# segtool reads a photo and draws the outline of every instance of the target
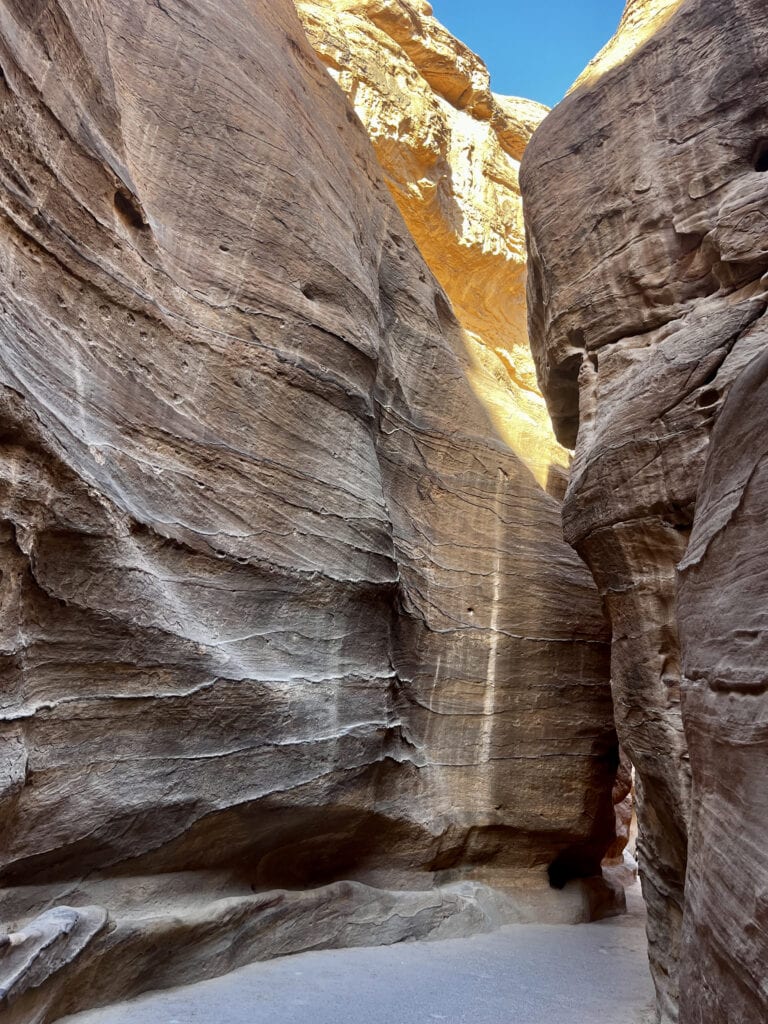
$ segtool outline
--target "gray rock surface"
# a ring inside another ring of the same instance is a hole
[[[547,883],[595,873],[614,832],[611,791],[618,756],[609,690],[607,630],[593,581],[561,537],[559,506],[499,436],[468,382],[469,360],[461,329],[395,209],[362,126],[311,51],[289,0],[52,0],[44,3],[1,0],[0,469],[3,682],[0,715],[0,921],[9,935],[26,931],[50,907],[102,907],[110,922],[87,946],[51,963],[8,1009],[8,1021],[42,1022],[90,1004],[222,971],[251,958],[333,943],[382,942],[439,932],[449,917],[463,930],[488,927],[488,899],[443,888],[466,879],[503,891],[496,913],[569,920],[602,911],[612,895],[597,882],[559,896]],[[4,955],[0,977],[16,976]]]
[[[573,1024],[647,1024],[654,990],[648,971],[641,896],[636,892],[632,901],[633,913],[617,922],[601,922],[593,925],[507,927],[489,935],[460,940],[408,943],[390,947],[307,953],[245,968],[222,978],[67,1018],[65,1024],[236,1024],[358,1024],[361,1020],[375,1024]]]
[[[768,1018],[768,859],[766,852],[768,805],[764,784],[768,771],[768,683],[765,672],[768,655],[768,562],[763,541],[768,514],[768,358],[764,352],[750,363],[732,385],[715,428],[699,493],[692,538],[682,564],[678,601],[684,682],[684,718],[694,781],[681,973],[682,1013],[687,1024],[702,1024],[722,1020],[760,1023]]]
[[[768,256],[765,241],[768,50],[768,11],[759,0],[689,0],[658,6],[661,27],[637,50],[608,47],[621,61],[586,81],[546,119],[524,155],[521,175],[530,245],[530,328],[539,374],[561,440],[577,449],[564,511],[565,536],[585,558],[604,597],[613,625],[612,677],[619,735],[638,772],[639,854],[649,913],[650,951],[662,1020],[681,1022],[719,1020],[714,1007],[751,1023],[766,1020],[766,992],[756,981],[756,964],[768,961],[766,918],[759,905],[768,827],[764,802],[745,794],[761,775],[766,739],[758,726],[764,714],[760,689],[761,600],[762,521],[746,517],[722,543],[740,543],[742,552],[730,568],[712,558],[687,571],[677,612],[678,564],[685,555],[692,525],[697,537],[708,536],[713,511],[729,492],[728,476],[703,478],[711,439],[727,395],[744,369],[765,348]],[[712,456],[720,470],[740,455],[732,429]],[[766,412],[762,397],[744,408],[744,426],[759,435]],[[753,674],[745,691],[728,696],[730,667],[739,664]],[[680,943],[685,931],[684,989],[679,992]],[[688,865],[690,810],[694,814],[692,868]],[[715,977],[722,982],[721,995],[706,994]],[[741,479],[728,507],[747,491]],[[716,610],[731,601],[722,623]],[[714,753],[721,741],[729,757]],[[681,672],[681,641],[687,666]]]

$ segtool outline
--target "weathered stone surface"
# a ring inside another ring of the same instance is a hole
[[[768,687],[765,668],[768,658],[768,569],[764,541],[768,509],[768,360],[764,350],[741,374],[731,388],[713,433],[709,456],[698,495],[696,517],[689,547],[681,567],[679,611],[684,687],[683,711],[694,783],[681,971],[682,1015],[687,1024],[727,1021],[761,1022],[768,1019],[768,860],[766,856],[768,805],[764,782],[768,775]],[[764,323],[760,348],[765,350],[768,334]]]
[[[523,149],[548,109],[532,101],[493,95],[486,65],[432,16],[431,5],[400,0],[300,0],[296,6],[318,55],[349,98],[371,138],[387,184],[423,256],[447,294],[463,330],[471,367],[468,379],[490,415],[496,430],[543,485],[561,498],[566,486],[570,456],[555,440],[546,407],[538,389],[527,334],[525,302],[525,242],[518,172]]]
[[[765,345],[766,273],[768,262],[763,227],[768,185],[762,147],[768,128],[764,96],[768,72],[768,12],[757,0],[687,1],[637,52],[611,70],[589,79],[548,116],[526,153],[521,171],[531,255],[529,286],[531,334],[539,375],[561,441],[577,445],[573,474],[564,508],[565,534],[587,561],[604,596],[613,624],[612,674],[619,735],[637,769],[640,828],[639,849],[649,916],[651,955],[662,1020],[677,1019],[679,943],[683,918],[690,804],[690,772],[680,708],[681,671],[676,608],[676,567],[685,553],[712,429],[731,383]],[[720,932],[721,949],[738,949],[742,931],[754,918],[739,884],[703,909],[702,895],[694,895],[699,923]],[[707,700],[693,700],[688,725],[694,749],[694,808],[716,801],[702,748],[716,738],[705,723]],[[721,826],[739,817],[740,795],[728,794],[724,776],[722,801],[735,800],[731,811],[705,827],[697,809],[695,872],[721,856],[707,847]],[[718,630],[718,640],[694,656],[698,672],[731,662],[734,637]],[[706,1004],[690,984],[681,993],[681,1021],[713,1019],[695,1007]],[[743,707],[719,704],[730,716],[717,727],[737,746]],[[751,853],[731,850],[730,876],[752,872]],[[764,1020],[764,1008],[747,984],[747,1020]],[[698,941],[686,925],[686,958],[696,958]],[[747,940],[765,956],[764,924]]]
[[[222,970],[245,959],[335,942],[384,941],[485,924],[494,915],[580,919],[602,898],[594,883],[557,894],[547,884],[594,873],[613,834],[611,792],[617,752],[607,680],[607,633],[593,582],[561,538],[559,506],[499,432],[469,383],[475,367],[448,300],[428,270],[391,199],[364,130],[314,55],[288,0],[138,0],[56,0],[35,4],[0,1],[2,236],[0,314],[3,699],[0,724],[0,921],[15,935],[50,906],[102,907],[111,921],[66,967],[56,959],[9,1011],[26,1024],[99,1000]],[[445,885],[469,881],[471,893],[446,891]],[[466,101],[477,112],[481,86]]]
[[[2,977],[0,984],[0,1009],[5,1013],[27,993],[31,993],[54,973],[70,966],[107,924],[107,914],[101,907],[89,907],[78,910],[71,907],[62,906],[46,911],[20,931],[5,935],[0,941]]]

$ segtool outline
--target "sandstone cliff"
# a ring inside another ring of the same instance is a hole
[[[768,72],[768,12],[758,0],[691,0],[681,5],[630,4],[624,26],[658,13],[655,35],[614,67],[589,76],[544,122],[523,159],[522,179],[530,250],[530,328],[539,374],[560,439],[577,450],[564,510],[565,535],[588,562],[609,609],[613,627],[612,677],[619,735],[638,771],[641,869],[649,913],[651,956],[662,1020],[680,1019],[684,1024],[737,1020],[756,1024],[768,1017],[764,973],[768,944],[765,798],[755,790],[765,761],[764,600],[762,437],[767,409],[762,382],[768,260],[764,238],[768,125],[764,98]]]
[[[605,626],[593,582],[561,538],[560,509],[475,395],[471,381],[499,379],[468,353],[466,337],[391,200],[365,131],[309,46],[289,0],[103,0],[1,1],[0,5],[2,270],[0,313],[3,701],[0,719],[0,918],[11,936],[0,941],[1,1008],[9,1022],[45,1021],[83,1005],[228,969],[247,959],[328,944],[381,942],[481,927],[507,917],[589,915],[588,888],[547,886],[594,873],[613,834],[611,790],[616,764]]]
[[[525,244],[518,171],[525,145],[548,109],[528,100],[493,95],[488,70],[480,59],[435,20],[429,3],[404,0],[300,0],[296,6],[318,55],[349,98],[371,138],[387,184],[423,256],[446,293],[461,324],[470,361],[469,381],[490,415],[497,433],[509,444],[543,485],[562,498],[567,478],[569,455],[555,440],[546,407],[538,389],[527,336],[525,296]]]

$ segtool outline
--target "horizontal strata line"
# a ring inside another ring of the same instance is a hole
[[[286,785],[270,787],[220,806],[212,806],[201,814],[194,816],[192,824],[202,821],[222,811],[230,811],[246,807],[264,799],[278,795],[289,794],[301,787],[332,777],[349,776],[356,772],[390,761],[399,764],[412,763],[417,770],[424,767],[400,750],[396,758],[390,751],[354,764],[342,766],[335,766],[297,780]],[[36,861],[53,853],[59,857],[69,851],[70,847],[56,847],[38,850],[31,858],[9,859],[4,868],[17,868],[31,860]],[[140,852],[140,856],[150,855],[159,851],[187,832],[190,826],[186,825],[172,835],[165,836],[161,841],[149,846]],[[112,867],[135,859],[136,853],[123,854],[103,864],[102,868]],[[87,835],[92,835],[96,829]]]
[[[418,700],[412,693],[405,692],[408,703],[430,714],[445,718],[468,719],[484,719],[520,715],[520,709],[512,706],[496,707],[491,710],[442,710]],[[562,710],[562,705],[558,706],[553,705],[545,706],[537,705],[535,709],[527,712],[532,715],[544,711],[551,712],[557,710]],[[580,680],[579,685],[589,685]],[[602,688],[604,684],[601,680],[599,684]],[[589,697],[594,700],[593,694]]]
[[[140,753],[135,756],[88,759],[78,762],[78,766],[91,767],[106,764],[142,763],[147,761],[172,762],[189,762],[217,760],[249,753],[256,753],[282,747],[311,746],[326,743],[353,736],[360,730],[368,730],[361,735],[372,736],[382,730],[393,730],[402,726],[400,722],[374,721],[355,723],[338,731],[321,736],[309,736],[305,738],[293,738],[282,740],[265,740],[259,743],[245,745],[208,753],[190,754],[152,754]],[[63,761],[37,767],[30,765],[29,774],[38,775],[67,767],[71,762]]]
[[[453,633],[470,632],[477,632],[497,634],[511,639],[537,643],[545,642],[550,643],[578,644],[603,646],[610,647],[611,639],[591,639],[579,637],[563,637],[531,636],[513,633],[503,629],[469,624],[460,626],[443,628],[432,627],[425,622],[426,628],[432,633],[440,635]]]
[[[485,764],[496,762],[516,761],[520,760],[533,761],[562,758],[578,758],[591,760],[595,756],[590,750],[582,752],[543,753],[530,755],[514,754],[491,756],[484,760],[472,760],[464,762],[443,762],[429,760],[425,766],[426,769],[437,767],[454,767],[458,768],[471,767],[480,767]]]
[[[221,677],[188,690],[130,694],[126,693],[90,694],[80,694],[51,701],[42,702],[31,707],[0,715],[0,722],[12,722],[30,719],[40,712],[54,710],[60,707],[95,702],[122,701],[145,701],[183,699],[210,690],[218,685],[239,685],[246,686],[250,684],[277,689],[287,686],[305,683],[312,685],[328,683],[389,681],[397,677],[394,672],[373,675],[359,675],[353,674],[325,676],[300,676],[290,677],[284,680],[254,678],[249,676],[243,677]]]

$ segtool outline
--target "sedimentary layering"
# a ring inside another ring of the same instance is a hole
[[[762,437],[768,408],[762,383],[763,361],[753,362],[766,345],[765,226],[768,170],[768,11],[760,0],[687,0],[640,49],[613,69],[587,79],[546,120],[523,159],[522,179],[531,252],[530,325],[539,374],[561,441],[576,448],[574,470],[564,508],[565,535],[587,561],[606,600],[613,626],[612,674],[619,735],[638,771],[641,867],[650,917],[651,956],[663,1021],[677,1019],[680,938],[683,931],[680,1020],[686,1024],[723,1020],[764,1021],[768,1013],[764,974],[768,945],[765,887],[766,802],[758,791],[766,756],[764,578]],[[684,557],[680,601],[676,608],[677,566]]]
[[[766,968],[768,953],[768,866],[766,860],[768,749],[768,688],[765,667],[768,662],[768,564],[762,539],[768,519],[768,442],[765,434],[768,405],[767,323],[754,329],[762,353],[739,374],[728,395],[712,437],[710,453],[699,491],[693,533],[681,570],[679,614],[684,676],[684,719],[694,781],[691,838],[687,878],[681,978],[684,1020],[690,1024],[724,1021],[762,1022],[768,1019]]]
[[[362,126],[312,51],[288,0],[103,0],[2,1],[0,7],[2,237],[0,316],[3,692],[0,761],[1,880],[0,1007],[8,1022],[47,1021],[78,1006],[214,973],[254,957],[328,944],[385,941],[482,927],[503,915],[584,916],[587,890],[548,888],[594,872],[613,835],[611,793],[617,753],[609,691],[607,631],[592,580],[561,538],[560,508],[502,436],[470,385],[474,366],[462,330],[395,207]]]
[[[496,431],[517,452],[539,481],[561,498],[567,482],[568,453],[556,442],[544,401],[539,392],[527,336],[525,293],[525,243],[518,175],[520,158],[530,137],[548,109],[531,101],[492,94],[488,70],[480,59],[433,18],[431,5],[420,0],[298,0],[297,7],[312,45],[350,101],[367,130],[391,192],[423,256],[446,293],[464,332],[470,363],[469,380],[493,420]]]

